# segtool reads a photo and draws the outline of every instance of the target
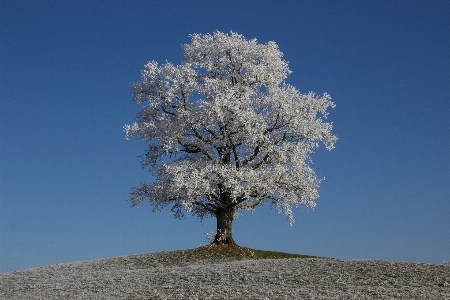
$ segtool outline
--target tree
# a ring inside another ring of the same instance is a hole
[[[335,106],[328,94],[318,96],[313,93],[302,94],[294,87],[283,82],[291,72],[275,41],[259,45],[256,39],[246,40],[243,36],[233,32],[228,34],[217,31],[212,34],[190,34],[191,43],[183,45],[184,59],[178,67],[168,62],[160,66],[154,61],[147,63],[139,81],[131,85],[135,102],[141,107],[134,124],[123,126],[127,141],[134,136],[148,144],[148,149],[142,157],[142,167],[149,167],[156,180],[150,184],[142,183],[130,190],[129,199],[133,206],[140,205],[147,198],[156,212],[170,205],[174,218],[183,218],[184,210],[200,217],[217,217],[217,231],[213,243],[235,245],[232,235],[232,221],[240,217],[243,210],[254,210],[257,206],[269,203],[278,213],[285,212],[292,226],[294,221],[292,207],[304,206],[315,208],[319,185],[323,179],[318,179],[311,165],[310,155],[322,142],[328,150],[333,149],[338,137],[331,134],[332,123],[323,122],[327,115],[326,108]]]

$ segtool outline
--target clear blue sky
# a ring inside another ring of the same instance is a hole
[[[181,44],[189,42],[189,34],[235,31],[250,39],[255,37],[261,42],[276,41],[293,71],[286,81],[304,92],[329,93],[338,107],[330,111],[330,119],[335,124],[334,133],[340,138],[332,152],[320,148],[313,157],[317,176],[326,178],[322,185],[315,211],[294,210],[296,222],[292,228],[286,218],[267,207],[259,207],[253,214],[247,213],[233,225],[236,243],[247,247],[338,258],[377,259],[439,263],[450,258],[450,1],[22,1],[2,0],[0,6],[1,195],[0,210],[0,272],[66,262],[140,253],[193,248],[205,243],[205,233],[215,230],[215,219],[208,219],[202,224],[192,216],[181,221],[171,218],[169,210],[153,214],[149,205],[131,209],[126,199],[129,188],[151,178],[147,170],[141,170],[139,157],[145,148],[139,141],[124,141],[122,126],[133,122],[138,107],[132,102],[130,83],[138,80],[144,64],[151,60],[181,63]]]

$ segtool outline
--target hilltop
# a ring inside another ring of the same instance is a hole
[[[443,265],[363,260],[343,260],[277,252],[257,250],[243,247],[206,246],[195,249],[160,252],[61,264],[0,274],[0,299],[197,299],[314,299],[347,298],[370,299],[378,298],[419,299],[443,299],[450,298],[450,267]]]

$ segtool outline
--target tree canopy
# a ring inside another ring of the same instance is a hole
[[[146,65],[138,82],[132,84],[134,101],[140,106],[135,123],[123,126],[127,141],[133,137],[146,142],[148,148],[143,157],[142,166],[150,169],[156,180],[149,184],[143,183],[130,189],[129,198],[133,206],[141,204],[146,198],[156,211],[170,206],[174,217],[181,218],[185,211],[201,217],[217,217],[217,232],[214,243],[234,244],[231,234],[231,222],[240,216],[242,210],[254,210],[257,206],[268,203],[278,212],[285,212],[292,226],[294,221],[292,208],[300,206],[315,207],[321,181],[314,172],[310,155],[322,142],[328,150],[333,150],[337,137],[331,133],[332,123],[326,122],[327,108],[336,106],[327,93],[319,96],[312,92],[301,94],[295,87],[283,82],[291,72],[275,41],[259,44],[256,39],[246,40],[242,35],[232,32],[228,34],[217,31],[212,34],[192,34],[190,43],[182,46],[184,56],[180,66],[167,62],[161,65],[153,61]]]

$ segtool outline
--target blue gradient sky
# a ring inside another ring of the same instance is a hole
[[[286,217],[277,214],[268,207],[261,207],[234,223],[234,237],[238,244],[254,248],[339,258],[376,259],[439,263],[450,258],[450,1],[20,1],[4,0],[0,2],[1,116],[0,273],[57,263],[156,251],[194,248],[205,243],[204,233],[215,230],[215,220],[209,219],[202,224],[192,216],[181,221],[172,219],[168,211],[152,213],[149,204],[131,209],[126,195],[130,187],[150,178],[147,170],[141,170],[139,156],[145,148],[139,141],[125,142],[121,126],[133,122],[138,107],[132,102],[130,83],[138,80],[144,64],[151,60],[180,63],[181,55],[180,45],[189,42],[189,34],[231,30],[263,42],[276,41],[293,71],[286,81],[304,92],[330,93],[337,106],[329,115],[335,125],[334,132],[340,139],[332,153],[320,148],[313,157],[315,170],[319,177],[325,177],[315,211],[295,210],[296,223],[291,227]]]

